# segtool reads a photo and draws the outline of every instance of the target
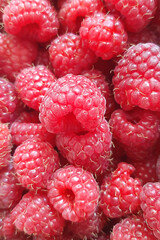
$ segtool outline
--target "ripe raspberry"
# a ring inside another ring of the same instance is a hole
[[[39,111],[39,106],[46,92],[50,87],[52,83],[56,81],[56,78],[53,73],[48,70],[45,66],[41,65],[34,67],[26,68],[20,72],[16,79],[15,86],[18,93],[23,102],[28,106],[38,111]]]
[[[143,211],[143,215],[146,222],[150,229],[152,229],[154,234],[156,238],[160,239],[160,221],[159,217],[160,213],[159,203],[160,197],[160,182],[156,182],[152,183],[149,182],[144,185],[140,195],[141,205],[141,207]]]
[[[99,127],[94,130],[95,131],[79,134],[77,135],[73,133],[63,134],[57,135],[56,142],[56,144],[58,148],[64,157],[72,164],[79,167],[82,167],[96,175],[105,172],[109,164],[109,160],[111,153],[111,135],[110,131],[109,126],[106,120],[103,120]]]
[[[133,178],[129,176],[134,172],[135,168],[132,165],[125,163],[122,162],[118,164],[118,168],[113,172],[111,176],[105,178],[103,184],[101,185],[101,189],[100,206],[107,217],[114,218],[119,218],[123,216],[125,216],[129,214],[136,213],[140,208],[140,202],[139,195],[142,189],[141,183],[139,179],[133,179]]]
[[[30,235],[32,234],[37,235],[39,235],[45,238],[45,237],[49,237],[62,234],[63,229],[64,225],[64,221],[63,219],[49,203],[45,192],[40,192],[36,193],[32,191],[23,196],[23,197],[13,210],[12,209],[11,215],[15,225],[17,229],[26,233]]]
[[[37,47],[35,43],[24,40],[22,40],[10,35],[0,33],[0,74],[1,76],[5,75],[9,80],[14,81],[17,74],[23,69],[27,67],[32,64],[32,63],[35,59],[37,54]]]
[[[46,93],[45,97],[44,97],[40,106],[40,120],[49,132],[57,133],[66,132],[75,132],[83,130],[89,130],[87,131],[95,130],[95,128],[99,126],[104,116],[105,110],[105,99],[101,94],[99,89],[97,89],[96,85],[84,76],[77,76],[70,74],[58,79],[50,88]]]
[[[118,223],[113,227],[113,231],[111,235],[110,240],[130,240],[134,239],[139,240],[154,240],[158,239],[154,237],[152,230],[148,227],[143,218],[140,214],[140,216],[134,216],[134,215],[132,216],[124,219],[119,223]]]
[[[153,111],[160,111],[160,74],[159,76],[160,68],[160,48],[156,45],[152,43],[145,43],[147,44],[140,43],[128,49],[128,50],[115,68],[113,80],[114,88],[115,99],[121,106],[125,110],[131,110],[133,107],[138,106],[144,109],[149,109]]]
[[[39,188],[46,188],[47,182],[49,179],[51,175],[59,166],[59,158],[57,153],[50,144],[46,142],[42,142],[41,140],[34,138],[33,139],[29,139],[24,142],[19,146],[16,149],[14,155],[14,165],[17,175],[19,181],[22,185],[23,186],[31,190]]]
[[[26,0],[12,0],[9,4],[4,10],[3,20],[4,24],[5,31],[11,34],[21,37],[29,39],[33,41],[41,42],[45,42],[51,40],[57,33],[58,28],[59,26],[58,21],[57,14],[53,6],[51,6],[50,1],[46,0]]]
[[[75,74],[76,75],[81,74],[82,71],[88,69],[95,63],[97,59],[95,55],[81,39],[79,36],[71,33],[67,33],[63,35],[58,37],[52,41],[49,51],[51,62],[54,69],[54,71],[57,77],[61,77],[69,73]]]
[[[28,111],[25,111],[21,112],[18,118],[17,117],[15,121],[21,123],[40,123],[39,118],[39,113],[35,111],[27,112]]]
[[[85,171],[81,168],[76,168],[70,165],[63,168],[57,170],[53,175],[52,179],[48,183],[48,196],[51,203],[57,211],[61,213],[63,218],[70,221],[75,222],[83,221],[90,217],[96,210],[99,198],[99,189],[98,185],[90,172]]]
[[[124,51],[126,47],[127,39],[127,34],[124,29],[123,25],[120,20],[116,19],[114,16],[109,14],[107,15],[100,13],[99,13],[85,19],[84,20],[81,25],[80,32],[81,39],[88,43],[89,48],[96,54],[96,56],[100,57],[105,60],[111,59]]]

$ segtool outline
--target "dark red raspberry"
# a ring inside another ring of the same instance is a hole
[[[60,36],[53,40],[49,49],[49,51],[51,62],[55,72],[56,76],[61,77],[69,73],[75,74],[81,74],[82,71],[88,69],[95,63],[97,59],[95,55],[81,39],[80,36],[71,33],[67,33],[61,36]]]
[[[52,72],[48,70],[45,66],[41,65],[34,67],[26,68],[20,72],[16,78],[15,86],[18,93],[23,102],[31,108],[35,109],[35,110],[39,111],[39,106],[46,92],[50,87],[56,80],[56,78]]]
[[[111,135],[110,131],[109,126],[106,120],[103,120],[99,127],[94,130],[95,131],[79,134],[70,133],[66,134],[66,133],[58,135],[56,139],[56,144],[58,148],[64,157],[72,164],[76,166],[82,167],[96,175],[98,174],[98,175],[106,171],[107,167],[108,167],[111,154]]]
[[[95,130],[95,128],[99,126],[104,116],[105,110],[105,100],[100,91],[95,84],[85,77],[79,75],[77,76],[70,74],[58,79],[50,88],[46,93],[45,97],[44,97],[40,106],[40,120],[49,132],[57,133],[66,132],[75,132],[83,130],[89,130],[87,131]]]
[[[115,99],[121,106],[125,110],[131,110],[133,107],[138,106],[144,109],[149,109],[155,111],[160,111],[160,73],[159,75],[160,69],[160,47],[152,43],[145,43],[147,44],[140,43],[128,49],[128,50],[115,68],[113,80],[114,88]]]
[[[53,175],[52,179],[48,183],[48,196],[51,203],[57,211],[61,213],[64,219],[69,220],[75,222],[83,221],[90,217],[96,210],[98,204],[99,196],[99,188],[97,183],[90,172],[85,171],[81,168],[76,168],[70,165],[63,168],[57,170]]]
[[[59,26],[58,21],[57,14],[53,6],[52,7],[49,0],[26,0],[12,0],[9,4],[4,10],[3,20],[4,24],[5,31],[11,34],[16,35],[20,37],[29,39],[33,41],[41,42],[45,42],[51,40],[57,33],[58,28]]]
[[[39,47],[37,56],[34,62],[34,63],[36,66],[39,65],[43,65],[49,69],[49,70],[53,71],[52,65],[50,60],[49,53],[48,49],[43,48],[41,47],[42,48]]]
[[[35,235],[39,235],[45,238],[45,237],[49,237],[57,235],[61,235],[63,230],[64,225],[64,221],[63,219],[49,203],[45,192],[40,192],[36,193],[32,191],[23,196],[23,197],[20,201],[12,211],[11,216],[17,229],[26,233],[30,235],[32,234]]]
[[[21,112],[18,118],[17,117],[15,121],[21,123],[40,123],[39,118],[39,113],[35,111],[29,111],[31,112],[29,112],[25,111]]]
[[[127,34],[120,20],[115,18],[114,16],[109,14],[105,15],[106,14],[99,13],[85,19],[83,21],[81,25],[80,31],[80,35],[82,39],[83,40],[87,43],[89,47],[96,55],[96,56],[100,57],[105,60],[106,60],[110,59],[125,51],[126,46],[127,42]]]
[[[24,142],[16,148],[14,155],[14,165],[17,175],[19,182],[25,187],[31,190],[41,188],[46,188],[47,184],[48,181],[51,175],[59,166],[59,158],[57,153],[53,148],[48,142],[44,142],[38,139],[34,138],[33,139],[29,139]]]
[[[9,80],[14,81],[17,74],[23,69],[27,67],[32,64],[32,63],[35,59],[37,54],[37,47],[34,42],[30,42],[26,40],[22,40],[10,35],[0,33],[0,75],[2,76],[6,76]]]
[[[102,232],[102,234],[101,232],[97,239],[98,240],[110,240],[110,235],[106,234]]]
[[[101,189],[100,206],[107,217],[114,218],[119,218],[126,215],[136,213],[140,208],[140,201],[139,196],[142,189],[141,183],[139,179],[133,179],[133,178],[129,176],[134,172],[135,168],[132,165],[125,163],[122,162],[118,164],[118,168],[113,172],[111,176],[105,178],[103,184],[101,185]]]

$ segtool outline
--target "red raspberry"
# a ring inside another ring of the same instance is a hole
[[[3,229],[2,231],[3,227],[3,222],[5,218],[9,213],[10,210],[9,209],[3,210],[5,209],[0,209],[0,240],[2,238],[3,234]]]
[[[57,211],[61,213],[63,218],[70,221],[75,222],[83,221],[90,217],[96,210],[99,198],[99,188],[97,183],[90,172],[85,171],[81,168],[76,168],[70,165],[63,168],[57,170],[53,175],[52,179],[48,183],[48,196],[51,203]]]
[[[3,13],[4,9],[8,4],[10,0],[1,0],[0,3],[0,22],[2,22]]]
[[[61,36],[60,36],[53,40],[49,49],[49,51],[51,62],[55,72],[56,76],[61,77],[69,73],[76,74],[74,75],[80,74],[83,70],[88,69],[95,63],[97,59],[95,55],[81,39],[79,36],[71,33],[67,33]]]
[[[28,112],[24,111],[22,112],[21,112],[18,118],[17,117],[15,121],[21,123],[40,123],[39,118],[39,113],[35,111]]]
[[[63,230],[64,225],[64,221],[63,219],[49,203],[45,192],[40,192],[36,193],[32,191],[24,195],[23,197],[13,210],[12,209],[11,215],[15,225],[17,229],[26,233],[30,235],[32,234],[37,235],[39,235],[45,238],[45,237],[49,237],[57,235],[61,235]]]
[[[107,15],[100,13],[87,18],[83,20],[82,25],[81,23],[80,33],[81,39],[86,41],[89,47],[96,55],[96,56],[100,57],[105,60],[110,59],[116,56],[124,51],[126,47],[127,39],[127,34],[124,29],[123,25],[120,20],[116,19],[114,16],[109,14]]]
[[[143,215],[146,222],[150,229],[152,229],[154,234],[156,238],[160,239],[160,221],[159,217],[160,213],[159,203],[160,197],[160,182],[156,182],[152,183],[149,182],[144,185],[140,195],[141,205],[141,207],[143,211]]]
[[[29,139],[24,142],[19,146],[16,149],[14,155],[14,164],[19,182],[25,187],[31,190],[39,188],[46,188],[47,183],[51,175],[59,166],[59,158],[57,153],[50,144],[46,142],[42,142],[41,140],[34,138],[33,139]]]
[[[35,59],[37,54],[37,47],[35,43],[24,40],[22,40],[10,35],[0,33],[0,74],[1,76],[6,75],[9,80],[14,81],[16,76],[22,69],[27,67],[32,64],[32,63]]]
[[[107,217],[114,218],[119,218],[123,216],[125,216],[129,214],[136,213],[140,208],[140,202],[139,195],[142,189],[141,183],[139,179],[133,179],[133,178],[129,176],[134,172],[135,168],[132,165],[125,163],[122,162],[118,164],[118,168],[113,172],[111,176],[105,178],[103,184],[101,185],[101,189],[100,206]]]
[[[52,7],[49,0],[26,0],[12,0],[11,1],[8,6],[4,9],[4,13],[3,18],[5,31],[11,34],[21,37],[29,39],[33,41],[41,42],[45,42],[51,40],[57,33],[58,28],[59,26],[57,16],[57,14],[53,6]]]
[[[65,134],[61,134],[57,136],[56,141],[57,146],[60,151],[65,158],[72,164],[76,166],[82,167],[96,175],[105,172],[109,164],[109,160],[111,153],[111,135],[110,131],[109,126],[106,120],[103,120],[99,127],[94,130],[95,131],[79,134],[77,135],[73,133]]]
[[[39,106],[46,92],[50,87],[52,83],[56,81],[56,78],[53,73],[48,70],[45,66],[41,65],[34,67],[26,68],[20,72],[16,79],[15,86],[18,93],[23,102],[31,108],[35,109],[35,110],[39,111]]]
[[[155,111],[160,111],[160,74],[159,76],[160,68],[160,48],[156,45],[152,43],[145,43],[147,44],[140,43],[128,49],[128,50],[115,68],[113,80],[114,87],[115,99],[121,106],[125,110],[131,110],[133,107],[138,106],[145,109],[149,109]]]
[[[105,110],[105,99],[101,94],[99,89],[97,89],[96,85],[84,76],[77,76],[69,74],[59,79],[49,88],[51,89],[47,92],[41,103],[40,108],[40,120],[49,132],[57,133],[66,132],[76,132],[80,130],[95,130],[95,128],[99,126],[104,116]]]
[[[119,223],[118,223],[113,227],[113,231],[111,235],[110,240],[129,240],[133,239],[140,240],[154,240],[158,239],[154,237],[152,230],[150,230],[150,229],[145,222],[142,216],[134,216],[134,215],[132,216],[124,219]]]

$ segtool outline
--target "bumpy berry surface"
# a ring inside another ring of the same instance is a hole
[[[95,63],[97,58],[96,57],[94,53],[90,50],[86,44],[86,43],[82,42],[80,36],[71,33],[67,33],[63,35],[58,37],[51,42],[51,45],[49,49],[50,59],[55,72],[56,76],[61,77],[69,73],[75,74],[79,74],[84,70],[88,69]]]
[[[133,107],[138,106],[144,109],[149,109],[155,111],[160,111],[160,77],[159,73],[160,69],[160,47],[152,43],[145,43],[147,44],[140,43],[128,49],[128,50],[119,62],[115,69],[114,74],[113,80],[114,88],[115,99],[121,106],[125,110],[131,110]]]
[[[102,182],[101,189],[100,206],[107,217],[113,218],[117,218],[130,214],[137,212],[140,208],[140,202],[139,195],[142,189],[141,182],[137,179],[133,179],[133,178],[129,176],[134,172],[135,168],[131,165],[123,162],[118,164],[118,168],[113,172],[111,176],[105,178],[103,184]]]
[[[23,111],[22,111],[18,117],[19,118],[16,118],[15,122],[24,123],[40,123],[39,118],[39,113],[35,111],[29,111],[31,112]]]
[[[5,218],[9,213],[9,209],[4,210],[6,209],[0,209],[0,240],[2,238],[3,234],[2,227],[3,229],[3,222]]]
[[[1,0],[0,5],[0,22],[2,22],[3,13],[4,9],[8,4],[10,0]]]
[[[97,56],[103,58],[101,59],[107,60],[112,58],[123,52],[125,50],[127,41],[127,34],[120,20],[115,18],[114,16],[109,14],[107,15],[100,13],[99,13],[87,18],[82,22],[80,30],[80,35],[82,39],[86,41],[89,47]]]
[[[14,165],[17,175],[19,182],[25,187],[32,190],[34,189],[41,188],[46,188],[47,183],[51,175],[59,166],[59,158],[57,153],[53,148],[51,144],[47,143],[35,138],[27,140],[17,147],[14,154]]]
[[[54,37],[57,33],[58,28],[59,26],[58,21],[57,14],[53,6],[52,7],[49,0],[28,0],[26,3],[26,0],[12,0],[9,4],[4,10],[3,20],[4,24],[5,31],[9,33],[10,34],[16,35],[23,38],[27,38],[33,41],[41,42],[45,42],[48,41]]]
[[[103,118],[105,111],[105,100],[100,91],[95,84],[85,77],[84,76],[68,74],[68,75],[58,79],[50,88],[46,93],[45,97],[44,97],[40,106],[40,119],[41,123],[45,126],[48,131],[53,133],[70,132],[82,130],[82,129],[90,131],[91,130],[95,130],[95,128],[99,126]]]
[[[77,222],[85,220],[93,214],[96,210],[99,198],[99,188],[97,183],[90,172],[85,171],[81,168],[76,168],[70,165],[63,168],[57,170],[54,174],[52,179],[48,183],[48,197],[51,203],[57,211],[61,213],[64,219],[69,220],[73,222]]]

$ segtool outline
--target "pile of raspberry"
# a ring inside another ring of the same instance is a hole
[[[160,0],[32,0],[0,0],[0,7],[0,240],[160,240],[160,84]]]

